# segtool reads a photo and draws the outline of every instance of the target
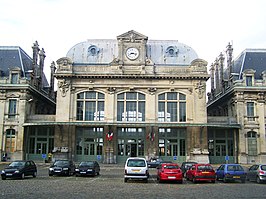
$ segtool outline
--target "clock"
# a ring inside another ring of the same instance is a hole
[[[139,50],[137,48],[131,47],[126,50],[126,55],[128,59],[133,60],[137,59],[139,55]]]

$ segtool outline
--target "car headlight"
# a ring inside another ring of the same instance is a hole
[[[6,172],[3,170],[0,172],[3,174]]]
[[[17,170],[16,169],[15,173],[19,173],[21,171]]]
[[[53,171],[54,169],[53,168],[49,168],[49,171]]]
[[[79,169],[75,169],[75,171],[79,172]]]
[[[63,168],[63,170],[69,170],[69,168]]]

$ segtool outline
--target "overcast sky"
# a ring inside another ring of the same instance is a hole
[[[65,56],[69,49],[77,43],[90,39],[116,39],[117,36],[130,30],[134,30],[145,35],[150,39],[155,40],[176,40],[193,48],[197,53],[199,57],[207,61],[209,66],[220,53],[224,51],[229,41],[233,43],[234,53],[235,58],[246,48],[266,48],[266,0],[260,0],[169,0],[55,0],[0,0],[0,46],[19,46],[23,49],[32,57],[32,44],[37,40],[41,48],[46,51],[45,70],[49,71],[51,62]]]

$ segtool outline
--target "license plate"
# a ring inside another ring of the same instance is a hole
[[[233,178],[240,178],[240,176],[233,176]]]
[[[204,174],[208,174],[210,172],[201,172]]]
[[[55,172],[62,172],[60,171],[56,171],[58,170],[54,171]]]
[[[140,170],[131,170],[134,172],[140,172]]]
[[[12,174],[7,173],[6,176],[12,176]]]
[[[86,172],[79,172],[82,174],[86,174]]]
[[[168,179],[176,179],[176,177],[174,176],[168,176]]]

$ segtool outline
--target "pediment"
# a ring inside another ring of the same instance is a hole
[[[125,40],[133,42],[136,40],[148,40],[148,37],[133,30],[131,30],[127,32],[118,36],[117,37],[118,40]]]

